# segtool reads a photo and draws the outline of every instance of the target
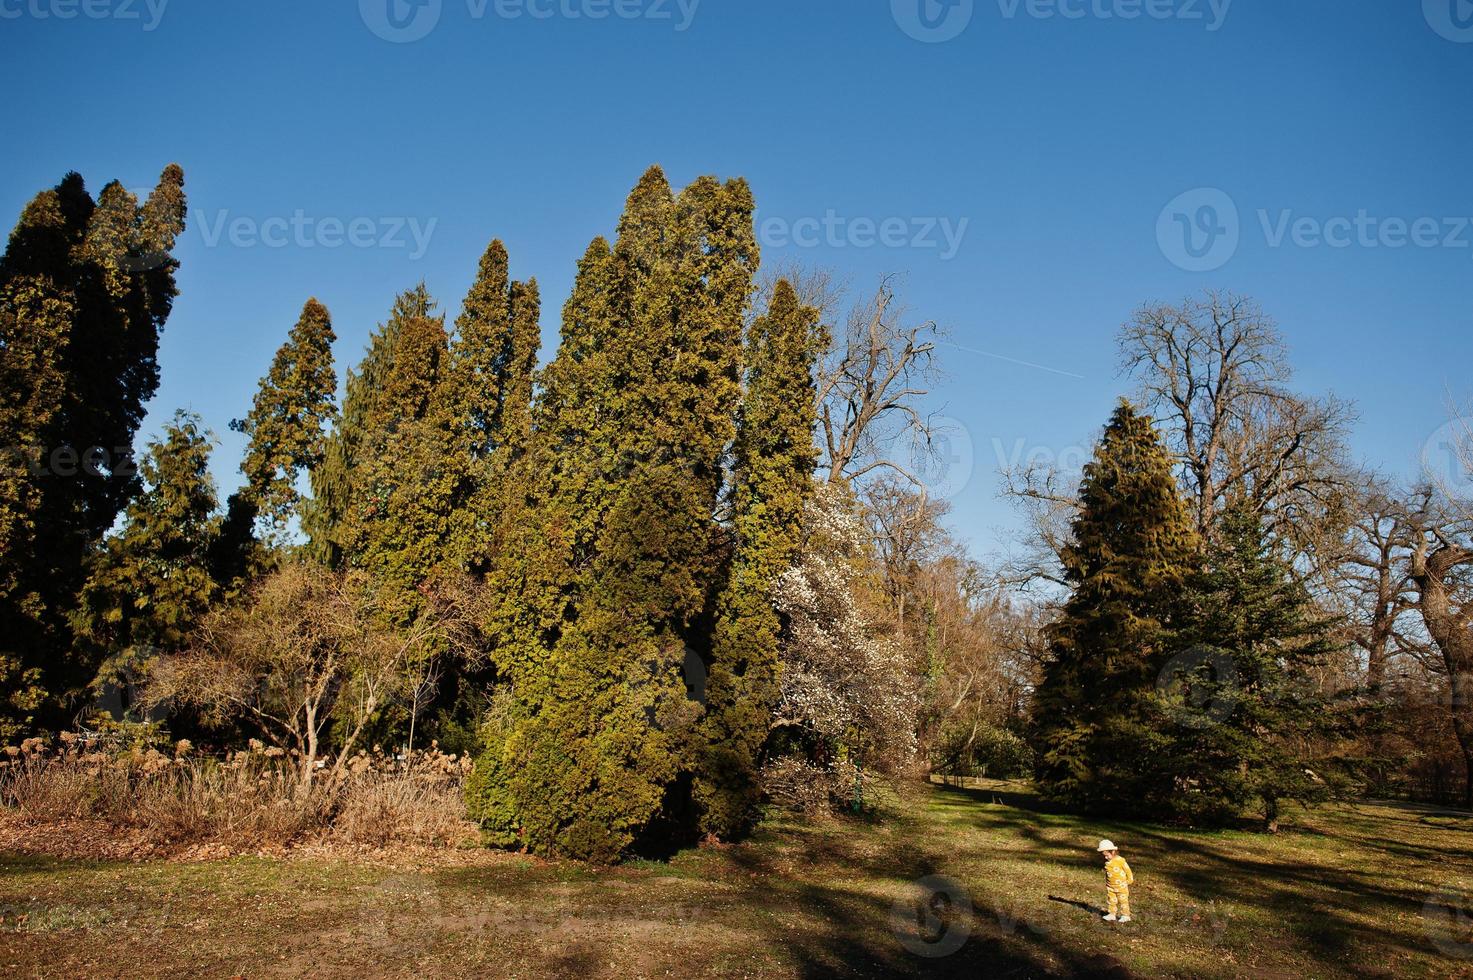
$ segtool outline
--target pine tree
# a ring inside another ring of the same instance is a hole
[[[801,305],[788,281],[777,282],[767,314],[754,322],[747,341],[746,368],[747,380],[733,456],[735,553],[716,615],[711,665],[706,690],[706,713],[695,793],[702,812],[702,830],[727,839],[748,830],[756,815],[758,756],[768,733],[772,710],[777,700],[780,620],[771,595],[777,579],[792,566],[799,552],[804,505],[811,492],[817,457],[813,436],[816,420],[814,364],[823,346],[816,310]]]
[[[1310,673],[1334,652],[1333,620],[1318,613],[1308,592],[1276,550],[1257,513],[1240,506],[1225,510],[1192,595],[1194,617],[1190,632],[1194,645],[1167,663],[1160,682],[1155,725],[1170,738],[1167,746],[1150,760],[1156,776],[1155,809],[1195,822],[1223,822],[1236,817],[1246,806],[1260,805],[1269,829],[1275,828],[1281,799],[1308,803],[1324,799],[1329,792],[1325,779],[1311,775],[1310,745],[1334,732],[1339,714],[1312,686]]]
[[[40,723],[50,695],[50,722],[60,721],[58,696],[88,680],[95,665],[77,660],[62,624],[83,577],[84,560],[139,488],[131,443],[158,382],[157,345],[176,292],[172,251],[186,220],[182,170],[171,164],[144,206],[114,181],[93,201],[79,175],[72,174],[28,205],[0,261],[0,376],[6,380],[6,399],[0,407],[0,437],[20,460],[0,482],[0,635],[0,672],[9,675],[10,696],[0,727],[9,731]],[[29,559],[45,553],[45,563]]]
[[[245,418],[231,423],[231,427],[250,439],[241,468],[247,479],[240,497],[265,521],[268,541],[279,546],[286,541],[292,521],[301,518],[302,497],[297,488],[299,478],[320,466],[325,456],[326,429],[335,418],[336,373],[333,366],[332,343],[336,340],[328,310],[314,298],[307,301],[285,344],[277,352],[267,375],[262,378],[251,410]]]
[[[1034,710],[1039,786],[1047,798],[1080,808],[1119,812],[1144,808],[1153,788],[1145,760],[1164,747],[1165,736],[1151,725],[1150,706],[1160,668],[1182,649],[1186,591],[1199,562],[1199,543],[1176,486],[1170,457],[1150,421],[1123,400],[1110,420],[1082,479],[1079,512],[1072,525],[1072,541],[1062,554],[1071,594],[1050,636],[1050,657],[1035,695]]]
[[[220,592],[209,568],[209,554],[220,529],[215,488],[208,469],[211,446],[198,417],[180,411],[166,428],[162,439],[151,442],[140,470],[147,488],[126,507],[121,531],[108,539],[92,561],[72,621],[79,643],[89,648],[89,659],[103,661],[97,683],[114,683],[158,653],[178,650]]]

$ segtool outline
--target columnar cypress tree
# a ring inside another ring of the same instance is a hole
[[[452,502],[452,554],[457,565],[479,572],[485,572],[497,547],[495,541],[500,521],[503,474],[513,455],[520,453],[529,432],[533,382],[540,339],[540,303],[535,279],[528,283],[510,282],[507,252],[498,239],[488,247],[457,324],[442,402],[442,421],[461,448],[455,450],[449,464],[460,467]],[[509,452],[500,451],[510,442]]]
[[[746,384],[733,456],[733,522],[735,553],[717,609],[698,772],[694,788],[704,831],[726,838],[745,832],[756,816],[758,756],[768,733],[771,714],[778,692],[778,643],[781,623],[771,595],[776,578],[792,565],[800,549],[803,508],[812,488],[812,475],[818,459],[813,434],[816,421],[814,365],[823,345],[816,310],[801,305],[789,282],[778,281],[766,315],[754,321],[746,343]]]
[[[708,644],[699,625],[712,600],[720,559],[714,513],[722,481],[721,458],[734,433],[742,320],[757,259],[750,194],[744,183],[701,179],[677,199],[657,167],[646,173],[629,198],[614,249],[596,241],[587,254],[565,313],[564,344],[548,373],[544,417],[531,450],[538,467],[524,516],[534,529],[517,535],[499,577],[513,586],[515,608],[501,617],[498,659],[518,699],[514,730],[494,742],[478,783],[511,805],[482,808],[504,822],[515,819],[528,846],[599,859],[617,858],[673,801],[666,794],[691,767],[693,729],[699,711],[687,697],[684,666]]]
[[[357,449],[350,474],[349,505],[342,538],[347,563],[367,570],[385,594],[381,606],[397,621],[408,622],[420,606],[420,587],[444,566],[448,546],[452,497],[458,470],[451,462],[457,447],[442,423],[439,408],[445,391],[442,374],[447,359],[448,340],[443,317],[434,315],[434,304],[423,284],[399,297],[392,322],[383,332],[394,340],[383,372],[372,364],[364,369],[378,378],[378,387],[363,407],[360,431],[352,436]]]
[[[230,425],[250,438],[242,468],[247,480],[240,497],[267,523],[269,539],[282,544],[292,520],[301,518],[302,497],[296,486],[301,475],[319,467],[324,459],[328,427],[335,418],[336,373],[333,364],[332,346],[335,338],[328,309],[314,298],[307,301],[285,344],[277,352],[267,375],[262,378],[250,414]]]
[[[1150,790],[1149,773],[1142,761],[1160,748],[1164,735],[1154,730],[1148,717],[1159,670],[1181,648],[1186,591],[1199,561],[1199,542],[1178,491],[1170,458],[1150,421],[1122,400],[1106,428],[1081,483],[1079,513],[1073,523],[1073,540],[1062,556],[1072,592],[1050,636],[1050,655],[1034,703],[1039,785],[1047,797],[1079,808],[1123,810],[1142,806]]]
[[[412,291],[396,298],[390,318],[371,334],[368,348],[357,368],[348,370],[345,396],[338,424],[327,439],[322,462],[311,471],[313,496],[304,506],[303,525],[309,539],[309,550],[317,560],[333,568],[339,568],[346,562],[355,473],[365,443],[372,431],[371,417],[377,413],[384,382],[391,368],[403,320],[427,311],[418,294]]]
[[[117,183],[109,184],[95,203],[75,173],[31,202],[12,236],[0,266],[0,373],[6,380],[6,397],[0,407],[0,439],[23,460],[0,481],[0,636],[0,670],[13,676],[15,692],[1,729],[32,724],[44,690],[56,695],[89,679],[93,665],[66,656],[71,641],[59,627],[81,584],[84,559],[138,488],[131,443],[158,382],[157,351],[160,333],[176,293],[172,252],[186,215],[182,170],[171,164],[144,206]],[[53,721],[59,720],[60,706],[53,701]]]

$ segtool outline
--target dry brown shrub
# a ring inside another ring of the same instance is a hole
[[[473,836],[473,826],[466,820],[462,791],[467,762],[431,749],[407,760],[363,753],[344,766],[341,780],[319,779],[308,785],[300,781],[299,761],[257,746],[223,760],[167,757],[155,751],[106,752],[74,740],[53,754],[34,747],[0,761],[0,804],[30,825],[40,826],[65,820],[90,820],[140,833],[146,841],[170,849],[192,844],[216,844],[230,852],[287,846],[315,839],[374,846],[401,844],[439,847],[457,844]]]

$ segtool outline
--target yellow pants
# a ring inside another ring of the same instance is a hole
[[[1130,916],[1129,888],[1122,889],[1107,889],[1107,896],[1108,910],[1110,914],[1122,916]]]

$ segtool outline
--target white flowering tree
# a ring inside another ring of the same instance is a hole
[[[840,779],[850,766],[896,774],[913,761],[916,747],[916,723],[920,702],[918,685],[900,645],[875,625],[867,610],[879,602],[871,552],[871,535],[853,500],[840,485],[821,485],[810,500],[805,515],[805,544],[800,560],[775,583],[774,600],[785,621],[780,698],[773,717],[774,743],[804,753],[807,764]]]

